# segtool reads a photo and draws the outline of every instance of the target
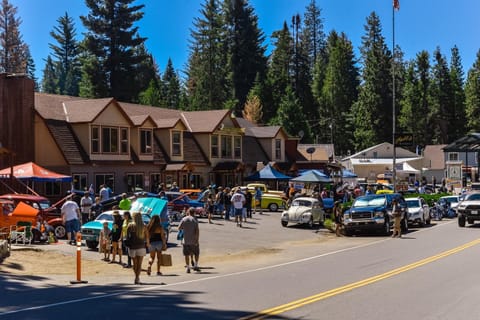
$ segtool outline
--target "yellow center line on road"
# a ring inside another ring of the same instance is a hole
[[[270,316],[276,315],[328,298],[361,287],[389,278],[399,274],[419,267],[446,257],[476,245],[480,244],[480,239],[478,239],[427,258],[418,261],[392,270],[366,279],[323,292],[272,308],[263,310],[257,313],[244,317],[240,318],[240,320],[254,320],[264,319]]]

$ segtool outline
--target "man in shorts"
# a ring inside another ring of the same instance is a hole
[[[237,188],[237,191],[233,194],[231,198],[231,202],[234,208],[235,220],[237,226],[242,227],[242,223],[241,225],[242,220],[243,208],[246,201],[244,194],[241,192],[240,188]]]
[[[80,223],[81,215],[79,207],[76,202],[75,202],[70,198],[61,206],[61,213],[62,219],[66,229],[68,242],[73,245],[75,245],[76,234],[80,231]]]
[[[199,256],[200,252],[199,245],[199,229],[197,220],[194,217],[194,210],[196,210],[192,207],[186,211],[186,216],[182,218],[178,227],[178,230],[183,230],[183,254],[185,258],[186,268],[186,272],[190,274],[190,256],[193,256],[193,270],[198,271],[200,270],[198,266]]]

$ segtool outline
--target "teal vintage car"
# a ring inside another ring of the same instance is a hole
[[[142,212],[142,218],[145,224],[149,223],[151,216],[155,215],[159,215],[166,233],[168,242],[170,226],[167,215],[167,201],[162,199],[152,197],[138,198],[132,205],[130,212]],[[81,230],[82,240],[85,240],[86,246],[91,249],[96,249],[99,243],[100,232],[103,227],[103,222],[107,221],[110,229],[112,228],[113,220],[113,212],[118,211],[122,217],[125,210],[110,210],[102,213],[94,220],[82,225]]]

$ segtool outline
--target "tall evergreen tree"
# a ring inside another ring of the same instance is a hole
[[[258,18],[249,4],[248,0],[224,0],[225,15],[228,28],[228,40],[229,68],[231,72],[231,78],[233,89],[233,99],[229,99],[237,101],[233,112],[236,116],[240,116],[248,94],[258,74],[262,80],[265,76],[267,63],[265,55],[266,49],[263,44],[264,40],[264,34],[258,26]]]
[[[53,52],[52,54],[58,68],[56,72],[58,79],[57,86],[58,84],[57,94],[78,96],[79,90],[80,73],[79,58],[79,45],[76,39],[76,31],[73,19],[66,12],[65,15],[61,17],[57,20],[58,24],[50,34],[57,44],[49,43],[49,47]]]
[[[405,83],[402,92],[402,97],[399,105],[400,109],[400,113],[398,118],[399,122],[399,128],[404,131],[412,133],[414,140],[414,144],[424,146],[431,143],[432,134],[430,125],[432,124],[430,117],[430,72],[429,55],[427,51],[422,51],[416,55],[416,59],[408,64],[408,66],[405,77]]]
[[[87,68],[83,70],[83,74],[87,73],[88,77],[82,79],[83,84],[91,87],[90,93],[99,94],[104,90],[101,88],[94,88],[97,83],[107,83],[107,95],[114,97],[119,100],[128,102],[136,100],[140,91],[133,86],[136,70],[133,68],[148,57],[136,54],[135,48],[143,44],[146,39],[138,35],[138,27],[133,25],[142,18],[144,5],[131,5],[135,0],[85,0],[86,4],[90,11],[88,15],[80,17],[87,30],[85,40],[87,49],[90,55],[95,56],[98,63],[101,68],[99,73]],[[104,80],[92,82],[94,74],[104,77]]]
[[[453,102],[452,110],[454,116],[450,123],[452,127],[452,132],[451,141],[457,140],[463,136],[466,132],[465,126],[466,126],[465,102],[464,81],[464,73],[461,61],[461,59],[458,47],[454,46],[451,50],[450,75],[451,82],[452,88],[452,94]]]
[[[469,131],[480,132],[480,49],[477,53],[475,62],[474,63],[468,72],[467,78],[465,86],[466,104],[466,129]]]
[[[164,102],[164,106],[168,108],[175,109],[179,109],[181,96],[181,91],[180,82],[178,76],[175,71],[171,59],[169,59],[164,73],[163,74],[162,82],[164,87],[164,95],[162,98]]]
[[[48,93],[53,94],[57,92],[57,80],[54,62],[53,61],[50,55],[49,55],[46,60],[45,66],[43,72],[43,76],[41,86],[41,91],[45,93]]]
[[[268,70],[268,91],[271,92],[271,103],[264,104],[264,119],[272,119],[275,115],[288,86],[291,86],[292,82],[292,67],[293,55],[292,44],[293,40],[285,21],[282,29],[273,32],[271,37],[273,40],[273,50],[270,57],[270,62]]]
[[[0,72],[13,73],[26,73],[29,55],[28,45],[23,42],[20,32],[21,19],[17,17],[17,7],[15,7],[7,0],[2,0],[0,11]]]
[[[224,108],[229,96],[226,43],[226,29],[224,17],[222,14],[220,4],[218,0],[206,0],[201,9],[202,17],[194,19],[194,28],[191,32],[190,54],[187,69],[187,92],[191,110],[199,110],[220,109]]]
[[[450,122],[455,118],[453,99],[453,95],[452,84],[450,76],[450,71],[445,57],[441,52],[439,47],[437,47],[433,54],[435,62],[432,69],[432,84],[431,88],[432,92],[432,104],[431,113],[434,126],[433,129],[433,143],[446,144],[453,141],[454,132],[455,130]]]
[[[30,79],[32,79],[34,82],[34,89],[37,93],[39,90],[38,80],[35,74],[36,70],[35,62],[34,61],[32,56],[31,56],[29,48],[27,46],[26,58],[27,56],[26,69],[26,73]]]
[[[159,107],[162,106],[161,91],[158,81],[155,81],[155,79],[152,79],[147,89],[141,92],[139,96],[139,103],[145,105],[151,106],[155,106]]]
[[[300,37],[302,45],[305,49],[309,60],[310,72],[313,74],[315,63],[320,58],[324,58],[326,46],[326,36],[324,30],[323,20],[321,17],[321,9],[317,5],[315,0],[311,0],[305,11],[304,18],[304,25]]]
[[[385,38],[382,35],[382,30],[380,20],[376,13],[372,12],[368,18],[365,27],[365,34],[362,38],[362,45],[360,49],[363,67],[362,72],[362,80],[359,89],[359,98],[353,107],[355,126],[355,145],[358,150],[377,144],[388,141],[392,141],[392,86],[391,65],[392,55],[385,42]]]
[[[353,45],[343,32],[339,37],[336,32],[332,31],[329,37],[328,46],[329,55],[324,84],[322,91],[322,112],[320,113],[321,121],[319,122],[320,132],[327,133],[334,142],[336,151],[340,155],[346,155],[349,150],[353,150],[353,142],[352,119],[350,113],[353,104],[356,100],[358,95],[359,75],[353,50]],[[329,141],[325,135],[322,138],[323,141]]]

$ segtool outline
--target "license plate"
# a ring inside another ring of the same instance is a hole
[[[473,215],[477,215],[478,213],[478,211],[476,210],[472,210],[471,213]]]

